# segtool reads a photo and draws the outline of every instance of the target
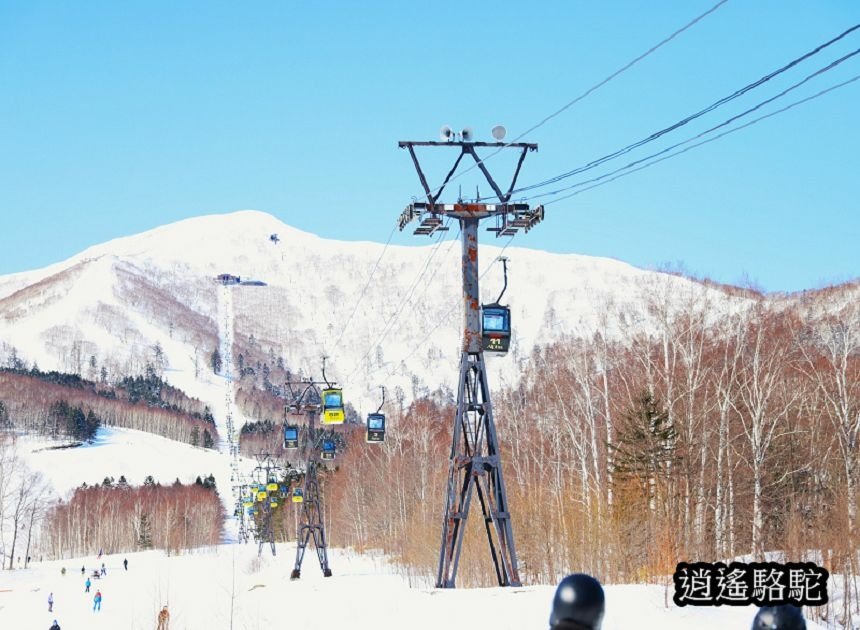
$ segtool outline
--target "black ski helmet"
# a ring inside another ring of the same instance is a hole
[[[762,607],[757,614],[753,622],[752,630],[806,630],[806,624],[801,609],[793,605],[788,604],[779,606],[767,607]]]
[[[600,630],[605,609],[605,598],[603,589],[598,580],[587,574],[577,573],[565,577],[559,584],[555,593],[550,620],[550,627],[565,624],[577,624],[585,630]]]

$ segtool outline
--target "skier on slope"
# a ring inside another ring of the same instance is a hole
[[[789,604],[785,605],[770,607],[762,607],[757,614],[752,625],[752,630],[806,630],[806,625],[802,612],[800,608]]]
[[[52,612],[54,600],[53,597],[53,593],[51,592],[48,597],[47,604],[48,602],[48,612]]]
[[[127,572],[128,565],[128,561],[126,557],[123,561],[124,568]]]
[[[555,592],[550,620],[550,630],[600,630],[605,610],[605,598],[603,589],[598,580],[586,574],[578,573],[565,577],[559,584]]]
[[[157,630],[169,630],[169,620],[170,616],[169,614],[168,607],[165,605],[159,613],[157,620]]]
[[[97,590],[97,591],[94,597],[94,602],[93,611],[95,612],[96,610],[100,611],[101,607],[102,597],[100,590]]]
[[[86,581],[85,584],[85,592],[88,593],[90,592],[90,588],[92,584],[92,583],[89,577]]]
[[[48,629],[51,630],[61,630],[61,629],[56,619],[53,621],[53,625]]]

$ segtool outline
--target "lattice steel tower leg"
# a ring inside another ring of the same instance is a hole
[[[297,533],[297,552],[295,566],[291,574],[291,580],[300,578],[302,563],[307,545],[312,538],[324,577],[330,577],[332,573],[328,563],[325,526],[322,514],[323,501],[317,476],[318,456],[318,451],[316,447],[315,424],[318,411],[309,411],[308,416],[308,427],[307,460],[303,493],[302,514]]]
[[[262,527],[258,539],[258,556],[262,554],[263,548],[265,544],[269,544],[273,556],[276,556],[276,547],[274,535],[274,528],[272,524],[273,513],[267,499],[266,504],[263,509],[262,522]]]
[[[515,547],[498,443],[481,344],[478,280],[477,237],[478,218],[460,220],[462,235],[465,313],[464,347],[461,355],[456,413],[451,448],[440,554],[436,584],[440,588],[454,588],[466,523],[474,490],[480,503],[490,550],[499,586],[520,586]]]

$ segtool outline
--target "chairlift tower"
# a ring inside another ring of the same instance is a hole
[[[294,567],[290,579],[299,579],[301,575],[301,567],[307,546],[312,538],[324,578],[333,575],[328,562],[326,533],[323,515],[323,499],[318,480],[317,471],[319,464],[319,441],[316,428],[317,419],[322,410],[322,402],[318,386],[331,386],[327,381],[306,381],[286,383],[286,390],[292,401],[285,407],[285,415],[289,413],[298,414],[305,413],[307,420],[307,431],[304,447],[305,473],[303,487],[303,500],[297,534],[297,553]]]
[[[421,221],[413,234],[429,236],[446,228],[443,220],[450,217],[459,221],[461,234],[464,313],[463,334],[457,392],[457,405],[450,453],[436,588],[454,588],[467,520],[474,491],[478,496],[497,579],[500,586],[521,586],[508,501],[503,474],[499,442],[494,421],[482,346],[478,259],[478,229],[481,219],[495,219],[495,225],[486,229],[499,236],[513,236],[521,227],[527,232],[544,218],[543,205],[531,210],[530,205],[509,202],[527,152],[538,150],[535,143],[503,143],[504,128],[496,127],[492,134],[499,142],[474,142],[469,128],[457,135],[447,126],[441,129],[442,141],[400,141],[399,147],[408,149],[428,201],[408,204],[398,221],[400,230],[415,219]],[[498,204],[470,203],[440,204],[439,199],[464,156],[471,156],[498,198]],[[459,155],[440,188],[435,191],[431,190],[417,158],[415,147],[443,147],[459,149]],[[477,147],[520,150],[519,159],[509,187],[505,192],[499,187],[476,152]]]
[[[262,508],[259,527],[255,530],[258,547],[258,556],[262,554],[264,545],[268,544],[271,549],[272,555],[276,556],[276,548],[274,527],[272,523],[273,511],[271,504],[271,497],[267,497],[260,507]],[[255,455],[258,464],[255,469],[255,473],[259,472],[263,478],[262,485],[267,486],[281,468],[274,463],[269,453],[262,452]]]

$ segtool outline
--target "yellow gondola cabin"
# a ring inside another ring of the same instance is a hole
[[[322,391],[322,424],[326,425],[343,424],[345,420],[342,391],[342,388],[329,388]]]

